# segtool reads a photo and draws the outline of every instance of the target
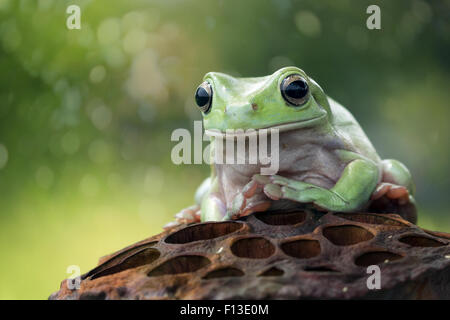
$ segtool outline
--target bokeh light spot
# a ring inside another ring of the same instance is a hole
[[[104,66],[100,65],[98,65],[91,69],[89,77],[92,83],[99,83],[103,81],[105,77],[106,73],[106,70]]]
[[[101,23],[98,28],[97,32],[97,36],[100,44],[107,45],[113,44],[119,40],[121,31],[120,22],[120,20],[113,18],[108,18],[101,22]]]
[[[126,57],[122,50],[119,46],[110,46],[104,49],[104,56],[106,63],[110,66],[114,68],[118,68],[123,67],[126,61]]]
[[[168,98],[168,94],[165,82],[166,82],[165,75],[160,69],[156,52],[151,49],[146,49],[137,55],[133,62],[131,69],[130,77],[127,82],[127,90],[131,96],[139,100],[152,97],[151,98],[161,103],[165,102]]]
[[[103,130],[107,128],[111,122],[112,118],[112,114],[111,110],[107,107],[103,105],[102,105],[95,107],[91,113],[91,120],[95,127],[100,130]]]
[[[149,194],[155,195],[160,193],[162,189],[164,182],[164,172],[158,167],[154,166],[147,169],[145,174],[144,183],[144,191]]]
[[[0,3],[0,10],[5,10],[5,11],[9,9],[10,6],[12,1],[10,0],[1,0]]]
[[[318,36],[321,32],[321,24],[319,19],[313,12],[309,11],[299,11],[295,16],[295,23],[296,25],[298,30],[303,34],[307,36],[312,37]]]
[[[123,43],[123,48],[126,53],[134,55],[135,54],[141,51],[145,48],[146,45],[147,35],[142,29],[138,28],[133,28],[128,32],[124,38]]]

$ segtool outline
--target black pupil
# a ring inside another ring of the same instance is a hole
[[[292,82],[285,88],[285,95],[295,99],[300,99],[306,96],[306,95],[308,91],[308,86],[306,82],[301,80],[296,80]]]
[[[196,92],[195,97],[196,102],[199,107],[201,107],[205,106],[208,102],[210,98],[208,92],[203,87],[199,87]]]

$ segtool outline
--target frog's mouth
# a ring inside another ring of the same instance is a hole
[[[295,121],[261,128],[235,129],[231,129],[226,131],[222,131],[218,129],[206,129],[205,132],[206,135],[212,137],[230,138],[251,136],[260,134],[260,130],[267,130],[270,134],[271,130],[275,130],[281,132],[289,131],[302,128],[311,127],[323,121],[327,117],[327,113],[322,115],[311,119],[300,121]]]

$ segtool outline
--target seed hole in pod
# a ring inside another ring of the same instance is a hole
[[[297,258],[305,259],[315,257],[321,253],[321,249],[319,241],[315,240],[302,239],[296,240],[289,242],[283,243],[281,246],[282,250],[288,255]]]
[[[208,258],[198,255],[186,255],[182,256],[175,257],[163,263],[148,273],[148,277],[156,276],[171,275],[185,273],[189,273],[194,272],[210,264],[210,260]]]
[[[396,220],[377,214],[373,214],[351,213],[335,213],[336,216],[352,221],[363,223],[379,225],[383,225],[399,227],[403,227],[407,226],[407,225]]]
[[[228,277],[240,277],[244,275],[244,273],[242,270],[232,267],[225,267],[223,268],[217,269],[210,272],[203,277],[205,279],[221,278]]]
[[[338,272],[338,271],[326,266],[316,266],[314,267],[305,267],[304,270],[310,272],[317,272],[324,273],[329,272],[334,273]]]
[[[110,267],[108,267],[95,273],[91,277],[91,279],[95,279],[101,277],[116,273],[129,269],[135,268],[144,265],[152,263],[160,257],[160,253],[157,249],[151,248],[146,248],[140,250],[129,256],[125,258],[119,263]]]
[[[274,245],[268,240],[264,238],[260,237],[254,237],[252,238],[247,238],[238,240],[232,244],[231,249],[232,253],[237,256],[242,258],[261,259],[270,257],[275,251]]]
[[[205,240],[212,239],[226,235],[234,232],[242,228],[244,224],[236,222],[227,221],[225,222],[216,222],[204,223],[191,226],[187,227],[176,232],[168,236],[165,240],[166,243],[175,244],[182,244],[200,240]]]
[[[379,264],[397,260],[403,258],[402,256],[391,252],[385,251],[376,251],[372,252],[368,252],[361,255],[357,258],[356,257],[355,263],[356,265],[366,267],[372,265],[377,265]]]
[[[103,265],[104,267],[109,266],[110,266],[122,258],[130,255],[145,248],[148,248],[153,246],[159,241],[152,241],[150,242],[146,242],[142,243],[142,244],[129,246],[115,253],[104,256],[99,258],[99,265]]]
[[[370,240],[375,236],[364,228],[354,225],[340,225],[338,226],[332,226],[324,228],[323,235],[331,242],[336,245],[343,246],[351,245]]]
[[[258,275],[260,277],[267,277],[278,276],[282,276],[284,273],[284,271],[276,267],[272,267]]]
[[[298,212],[288,212],[284,213],[266,212],[256,214],[256,218],[269,225],[291,225],[298,224],[304,222],[307,216],[307,212],[300,211]]]
[[[398,240],[401,242],[407,244],[414,247],[438,247],[443,246],[446,244],[439,241],[426,237],[418,235],[409,235],[403,237]]]
[[[155,250],[156,251],[144,252],[140,252],[145,249],[154,246],[158,241],[153,241],[151,242],[143,243],[139,245],[130,246],[121,250],[116,253],[99,258],[99,265],[85,274],[81,275],[81,279],[84,280],[87,278],[98,278],[97,274],[103,272],[105,270],[123,263],[129,258],[138,253],[138,257],[143,255],[152,253],[156,260],[159,256],[159,251]],[[152,261],[147,262],[151,263]]]

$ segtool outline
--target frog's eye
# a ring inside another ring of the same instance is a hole
[[[208,113],[209,110],[211,106],[212,98],[212,90],[211,86],[208,82],[204,81],[197,89],[195,95],[195,99],[196,103],[203,113]]]
[[[308,85],[305,79],[301,76],[297,74],[293,74],[286,77],[282,82],[280,88],[283,98],[290,104],[295,106],[299,106],[304,104],[308,100],[309,96],[309,90]]]

